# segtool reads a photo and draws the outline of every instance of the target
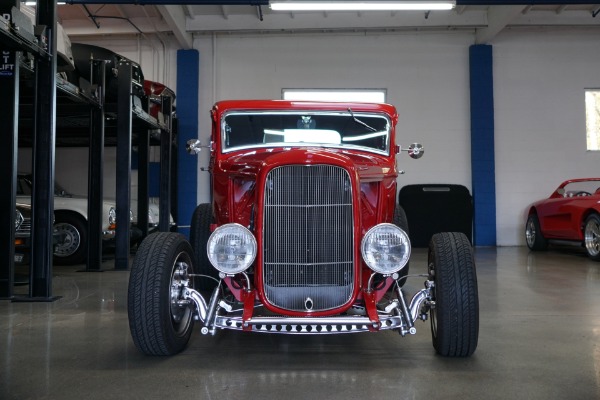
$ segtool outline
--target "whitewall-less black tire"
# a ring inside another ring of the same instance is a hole
[[[186,305],[180,302],[186,286],[193,287],[193,278],[189,275],[194,273],[192,248],[182,234],[161,232],[152,234],[142,241],[132,265],[128,290],[128,313],[130,330],[135,346],[146,355],[173,355],[180,352],[186,347],[193,329],[194,321],[194,307],[190,304]]]
[[[478,345],[479,321],[479,312],[478,291],[475,264],[471,245],[466,235],[459,233],[440,233],[433,235],[429,245],[428,264],[430,279],[434,281],[433,296],[435,304],[431,311],[430,315],[433,346],[439,355],[451,357],[466,357],[472,355]]]
[[[395,210],[394,215],[394,219],[393,223],[400,228],[405,231],[410,239],[409,228],[407,218],[405,211],[401,205],[397,204]],[[406,282],[409,269],[410,260],[406,265],[400,272],[400,278],[398,281],[400,286],[404,286]]]
[[[600,261],[600,216],[597,214],[590,214],[586,219],[584,225],[584,243],[586,251],[588,255],[591,259],[596,261]]]
[[[525,233],[527,246],[531,249],[529,250],[538,251],[546,250],[548,246],[548,242],[547,241],[542,234],[539,221],[537,214],[531,214],[528,218],[526,224]]]
[[[192,216],[190,232],[190,241],[194,252],[196,269],[198,274],[206,275],[197,279],[197,286],[199,290],[212,291],[217,285],[219,274],[217,270],[213,267],[208,258],[207,251],[207,246],[208,240],[211,234],[210,227],[214,220],[212,210],[212,205],[205,203],[197,206]],[[212,277],[212,279],[206,277]]]

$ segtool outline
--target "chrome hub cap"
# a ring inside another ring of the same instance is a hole
[[[530,248],[534,246],[535,241],[536,231],[535,225],[532,219],[529,219],[526,226],[526,232],[525,230],[527,244]]]
[[[189,260],[186,262],[180,259],[184,256],[180,254],[174,266],[171,278],[170,293],[170,311],[172,324],[174,329],[177,334],[184,334],[192,320],[192,309],[190,301],[183,298],[183,292],[189,287],[191,287],[191,279],[189,275]]]
[[[73,254],[77,251],[81,244],[81,235],[77,228],[71,224],[65,223],[58,223],[54,225],[54,227],[58,233],[60,238],[56,246],[54,254],[59,257],[67,257]]]
[[[590,256],[594,257],[600,255],[600,225],[597,219],[590,219],[586,224],[584,234],[585,246],[587,251]]]

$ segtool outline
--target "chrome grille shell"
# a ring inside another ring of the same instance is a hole
[[[331,165],[289,165],[275,168],[268,173],[265,184],[263,226],[263,257],[262,280],[265,299],[272,305],[281,309],[297,312],[315,312],[331,310],[347,304],[352,298],[355,282],[355,256],[352,184],[349,173],[343,168]]]

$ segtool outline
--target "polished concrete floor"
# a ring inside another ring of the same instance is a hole
[[[52,294],[63,297],[53,303],[18,303],[0,300],[0,400],[57,399],[375,399],[600,399],[600,263],[591,261],[579,252],[559,250],[533,254],[522,248],[476,248],[480,303],[480,326],[479,347],[469,359],[447,359],[435,355],[432,347],[428,322],[418,322],[416,335],[403,338],[394,332],[323,336],[292,336],[221,331],[213,337],[202,336],[196,327],[187,351],[171,358],[147,357],[137,351],[130,337],[126,309],[128,272],[76,272],[79,267],[55,267]],[[415,249],[410,271],[425,270],[425,250]],[[409,290],[422,287],[421,278],[408,283]],[[106,261],[106,268],[112,268],[112,261]]]

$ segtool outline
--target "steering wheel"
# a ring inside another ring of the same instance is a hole
[[[589,192],[585,191],[576,191],[573,196],[576,197],[580,197],[589,196],[593,195]]]

